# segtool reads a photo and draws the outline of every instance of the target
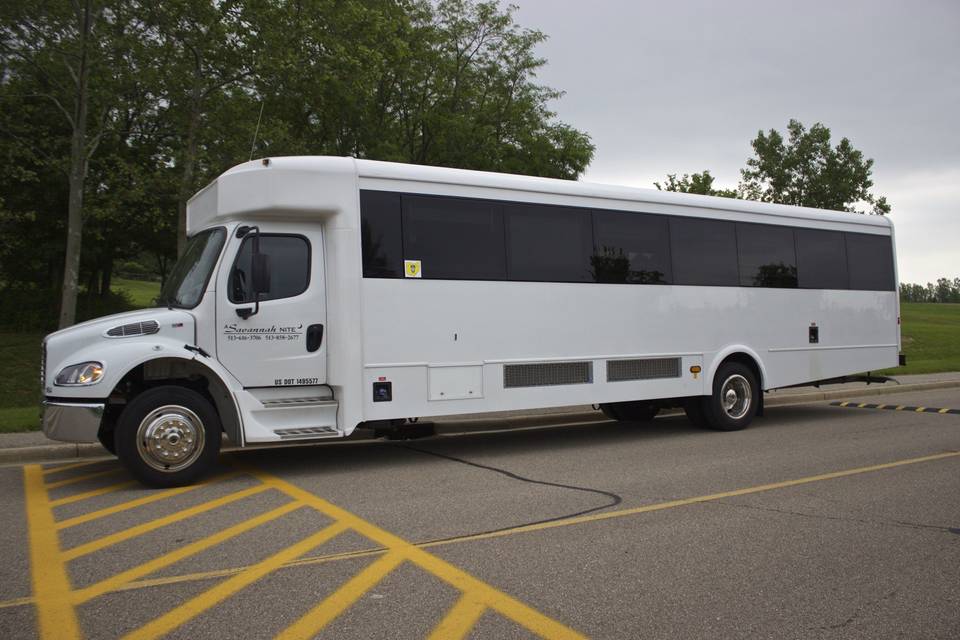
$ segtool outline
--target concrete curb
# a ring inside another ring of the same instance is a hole
[[[566,413],[555,413],[504,418],[475,418],[459,420],[439,420],[434,422],[438,433],[449,433],[458,431],[485,430],[496,430],[498,424],[510,422],[511,427],[532,427],[609,421],[598,411],[577,411]],[[787,394],[765,398],[765,406],[769,407],[799,404],[854,397],[885,395],[960,387],[960,379],[935,382],[883,386]],[[0,448],[0,464],[50,462],[84,458],[113,457],[99,443],[70,444],[64,443],[45,445],[20,447]],[[236,447],[227,447],[224,451],[233,451]]]

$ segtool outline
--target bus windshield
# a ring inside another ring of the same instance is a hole
[[[182,308],[194,308],[201,300],[208,281],[224,243],[226,233],[223,228],[215,228],[198,233],[189,239],[185,251],[173,268],[160,294],[159,303],[164,306]]]

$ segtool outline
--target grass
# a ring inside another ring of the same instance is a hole
[[[38,407],[40,399],[39,374],[40,347],[44,333],[16,333],[0,332],[0,359],[6,366],[8,374],[0,378],[0,433],[39,430]],[[159,293],[159,282],[122,279],[115,279],[113,289],[117,291],[122,290],[128,294],[136,307],[150,307]]]
[[[950,303],[901,303],[901,317],[902,327],[901,334],[903,351],[907,357],[907,366],[880,372],[889,375],[932,373],[948,371],[960,371],[960,304]]]
[[[39,430],[39,406],[35,405],[33,406],[4,408],[0,408],[0,433],[6,433],[21,432]]]
[[[154,301],[158,296],[160,292],[160,282],[126,279],[114,279],[111,288],[116,291],[124,291],[129,295],[134,305],[139,308],[145,308],[154,306]]]
[[[889,370],[884,373],[895,375],[960,371],[960,304],[904,303],[901,308],[903,349],[907,356],[908,366]],[[30,431],[38,429],[37,407],[40,397],[38,385],[40,345],[43,335],[39,333],[0,333],[0,361],[4,362],[7,371],[16,373],[0,377],[0,432]],[[118,280],[115,286],[128,290],[139,305],[149,306],[158,291],[158,284],[131,280]]]

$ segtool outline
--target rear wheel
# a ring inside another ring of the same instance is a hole
[[[210,468],[216,462],[221,442],[221,425],[218,415],[209,401],[198,392],[180,386],[162,386],[145,391],[127,404],[120,416],[115,431],[116,452],[121,461],[138,480],[151,487],[169,487],[189,484]]]
[[[708,428],[725,431],[732,431],[747,428],[756,413],[760,395],[759,385],[753,372],[750,368],[738,362],[726,362],[719,368],[714,379],[712,395],[701,399],[701,410]]]
[[[619,421],[636,422],[648,422],[654,419],[659,411],[659,407],[652,402],[646,401],[632,401],[630,402],[606,403],[600,405],[601,411],[610,419]]]

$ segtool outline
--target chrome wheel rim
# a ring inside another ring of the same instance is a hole
[[[752,402],[752,392],[751,387],[746,378],[741,375],[737,374],[731,376],[726,379],[721,389],[720,398],[723,409],[726,415],[730,418],[736,420],[744,417],[750,409]]]
[[[157,408],[146,415],[140,424],[137,434],[137,448],[141,459],[152,468],[162,472],[176,472],[193,464],[202,452],[205,441],[205,433],[201,419],[191,410],[179,405],[167,405]]]

